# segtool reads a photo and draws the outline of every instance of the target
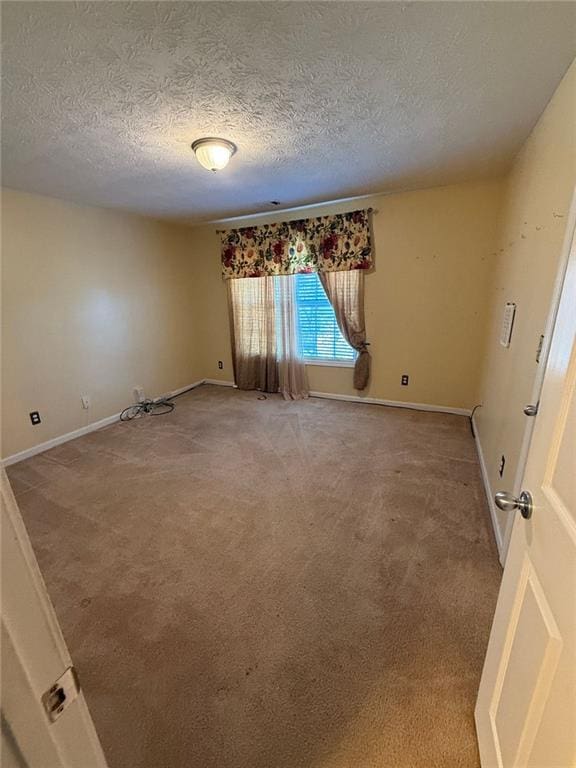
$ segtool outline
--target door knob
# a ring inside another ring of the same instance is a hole
[[[531,517],[533,509],[533,503],[531,494],[527,491],[523,491],[518,498],[507,492],[500,491],[495,494],[495,502],[499,509],[506,512],[511,512],[518,509],[523,517],[528,520]]]

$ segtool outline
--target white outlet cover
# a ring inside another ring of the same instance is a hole
[[[134,393],[134,397],[136,401],[141,403],[144,402],[145,398],[144,388],[141,386],[136,386],[133,391]]]
[[[81,396],[81,401],[83,409],[89,409],[90,407],[90,398],[88,395],[85,395]]]

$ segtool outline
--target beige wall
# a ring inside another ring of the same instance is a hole
[[[186,239],[190,230],[96,208],[81,207],[49,198],[2,190],[2,220],[3,300],[2,304],[3,456],[8,456],[111,415],[132,402],[134,385],[142,385],[149,397],[184,386],[200,378],[200,368],[194,354],[193,281]],[[43,423],[35,427],[30,424],[29,411],[39,410]],[[84,394],[91,396],[91,409],[82,410],[80,398]]]
[[[492,489],[512,490],[526,421],[522,408],[530,402],[536,369],[536,353],[539,337],[544,331],[576,177],[576,64],[573,64],[518,156],[507,180],[499,226],[496,262],[490,292],[490,314],[485,350],[480,400],[484,405],[478,412],[476,422]],[[508,349],[499,345],[499,335],[503,308],[506,301],[516,302],[517,307],[512,343]],[[504,476],[499,478],[498,467],[502,454],[506,457]],[[498,525],[502,535],[505,523],[503,513],[498,512]]]
[[[478,400],[478,386],[486,312],[485,300],[494,256],[495,224],[500,203],[501,184],[497,181],[487,181],[371,198],[361,203],[375,207],[373,222],[376,268],[366,278],[366,322],[373,360],[372,378],[366,396],[384,399],[470,409]],[[228,320],[225,291],[220,275],[219,242],[214,225],[193,229],[192,240],[203,317],[198,350],[202,368],[208,378],[232,379]],[[352,371],[348,368],[308,366],[311,390],[330,393],[357,394],[352,386]],[[347,206],[324,205],[311,208],[297,215],[312,216],[359,207],[353,203]],[[265,218],[246,219],[241,225],[283,218],[276,214]],[[400,378],[404,372],[410,376],[409,387],[400,386]],[[218,371],[217,360],[224,360],[224,371]],[[295,218],[293,212],[283,217]]]

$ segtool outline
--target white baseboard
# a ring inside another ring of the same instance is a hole
[[[204,379],[202,383],[228,387],[236,387],[235,383],[232,381],[227,381],[215,379],[211,379],[207,378],[208,379]]]
[[[119,420],[120,412],[93,423],[92,423],[73,431],[44,442],[3,459],[1,464],[5,467],[19,462],[55,447],[61,444],[102,428],[110,425]]]
[[[172,391],[156,398],[153,399],[157,400],[164,399],[174,397],[188,391],[196,388],[200,386],[205,383],[205,379],[201,379],[188,385]]]
[[[119,420],[120,413],[117,413],[60,436],[56,437],[32,447],[19,452],[1,460],[1,465],[5,467],[19,462],[46,451],[59,445],[105,427]],[[154,399],[157,400],[176,396],[201,385],[206,382],[202,379],[196,382],[167,393]]]
[[[500,563],[504,566],[504,549],[502,535],[498,523],[496,508],[494,500],[494,492],[491,486],[484,456],[479,436],[479,432],[473,416],[472,421],[474,432],[476,447],[479,459],[484,487],[491,518],[493,529],[498,551]]]
[[[120,414],[118,413],[42,443],[7,457],[1,461],[2,466],[8,466],[24,460],[71,440],[110,425],[119,419]],[[343,395],[313,391],[309,393],[313,397],[365,403],[428,411],[448,413],[459,415],[469,416],[471,412],[467,409],[455,408],[418,403],[410,403],[357,396],[358,395]],[[228,387],[235,387],[234,382],[214,379],[202,379],[188,385],[167,393],[154,399],[167,398],[182,394],[203,384],[209,384]]]
[[[310,391],[310,396],[314,397],[338,400],[396,407],[425,411],[446,413],[470,417],[471,409],[466,409],[446,406],[434,405],[430,404],[388,400],[354,395],[345,395]]]

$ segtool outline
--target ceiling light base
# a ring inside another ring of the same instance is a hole
[[[191,147],[194,152],[199,163],[208,170],[215,172],[224,168],[237,150],[236,145],[225,139],[214,137],[207,137],[196,140],[192,143]]]

